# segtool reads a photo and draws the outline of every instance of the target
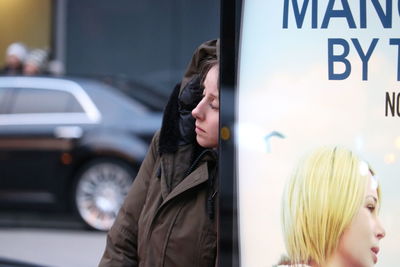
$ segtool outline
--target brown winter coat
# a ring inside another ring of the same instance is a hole
[[[150,146],[149,151],[129,192],[113,226],[107,236],[107,245],[99,266],[178,267],[215,267],[217,247],[217,235],[216,204],[209,204],[215,202],[217,195],[216,177],[217,169],[216,153],[211,149],[199,151],[194,143],[183,144],[180,138],[182,134],[178,126],[171,127],[175,119],[182,121],[181,113],[171,116],[177,109],[175,103],[168,113],[168,104],[164,117],[162,130],[155,135]],[[216,56],[216,42],[212,41],[196,51],[182,83],[186,85],[192,76],[198,74],[196,70],[202,57]],[[180,89],[177,85],[175,98],[173,92],[172,99],[176,99]]]
[[[114,225],[107,236],[107,247],[99,266],[180,267],[200,267],[214,266],[216,251],[216,221],[209,218],[206,209],[206,203],[209,193],[207,189],[207,182],[209,175],[208,164],[215,159],[208,155],[208,161],[201,162],[197,168],[170,192],[166,183],[168,177],[175,176],[175,183],[184,178],[182,175],[189,166],[185,163],[191,155],[190,145],[182,147],[174,154],[168,154],[160,157],[157,150],[158,134],[154,138],[148,154],[138,174]],[[161,178],[156,177],[161,163]],[[216,189],[214,188],[213,197],[215,197]]]

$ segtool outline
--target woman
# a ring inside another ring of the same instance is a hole
[[[6,52],[6,56],[5,60],[6,64],[1,70],[0,68],[0,74],[9,75],[18,75],[22,74],[23,70],[23,65],[26,57],[28,53],[28,50],[24,44],[19,42],[17,42],[9,45]]]
[[[46,74],[45,69],[47,65],[48,57],[48,53],[46,50],[42,49],[33,49],[33,50],[29,52],[24,63],[23,72],[24,75],[32,76]]]
[[[282,215],[285,244],[290,258],[282,261],[279,266],[346,267],[367,267],[372,266],[378,261],[379,241],[385,236],[385,232],[379,220],[378,216],[381,200],[381,191],[376,177],[368,164],[361,160],[349,150],[336,147],[331,148],[320,148],[309,155],[298,167],[286,187],[283,199],[283,210]]]
[[[217,157],[215,149],[218,145],[218,118],[219,114],[217,41],[209,41],[199,47],[193,57],[180,87],[176,87],[165,109],[162,128],[154,137],[148,153],[130,190],[115,222],[107,236],[107,246],[99,266],[139,266],[144,267],[215,266],[216,258],[216,235],[217,223],[215,219],[215,201],[217,193],[216,181],[217,169]]]

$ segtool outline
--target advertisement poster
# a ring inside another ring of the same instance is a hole
[[[400,193],[400,2],[391,0],[360,0],[356,1],[342,0],[284,0],[276,1],[253,0],[243,1],[241,38],[240,42],[237,105],[237,139],[239,223],[241,266],[275,266],[283,254],[287,256],[282,227],[282,198],[285,186],[295,167],[306,154],[321,146],[334,146],[343,147],[352,151],[373,168],[381,188],[381,205],[378,216],[385,231],[384,237],[379,238],[379,251],[372,251],[377,257],[376,267],[397,266],[400,252]]]

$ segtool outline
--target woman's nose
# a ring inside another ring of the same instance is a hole
[[[192,116],[197,120],[202,120],[204,116],[203,117],[202,106],[202,101],[200,101],[198,105],[192,110]]]
[[[386,233],[384,228],[380,220],[379,219],[378,217],[377,226],[378,226],[377,233],[377,237],[379,240],[385,237]]]

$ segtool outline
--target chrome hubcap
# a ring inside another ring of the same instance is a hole
[[[76,201],[78,210],[83,219],[92,227],[99,230],[108,230],[112,225],[128,191],[133,179],[127,170],[119,165],[112,163],[100,163],[95,165],[94,165],[83,173],[77,187],[76,196]]]

